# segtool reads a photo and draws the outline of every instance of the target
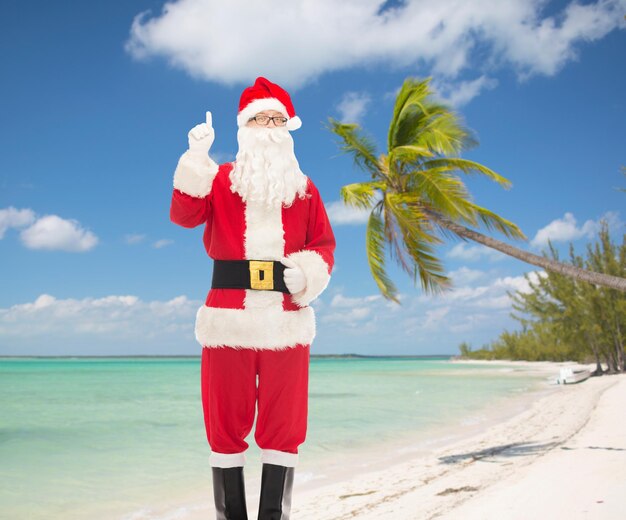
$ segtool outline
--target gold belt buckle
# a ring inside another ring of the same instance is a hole
[[[274,290],[273,271],[273,261],[261,261],[249,260],[250,280],[251,289],[264,290]]]

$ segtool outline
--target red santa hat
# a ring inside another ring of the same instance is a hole
[[[302,123],[300,119],[296,114],[289,95],[284,89],[263,77],[258,77],[253,86],[247,87],[243,92],[240,99],[237,121],[239,127],[245,126],[249,119],[261,111],[266,110],[274,110],[282,112],[288,119],[286,126],[288,130],[295,130],[301,127]]]

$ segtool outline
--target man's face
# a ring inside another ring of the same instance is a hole
[[[245,126],[249,127],[264,128],[272,128],[276,127],[274,120],[270,120],[267,125],[261,125],[257,123],[254,119],[250,119]],[[280,117],[286,117],[282,112],[274,110],[265,110],[256,114],[255,116]]]
[[[230,175],[231,187],[247,202],[253,201],[263,203],[268,206],[276,206],[282,203],[291,204],[296,196],[305,197],[307,178],[302,172],[295,156],[293,139],[286,125],[278,126],[271,119],[265,126],[252,119],[238,129],[237,137],[239,146],[234,167]],[[258,112],[255,116],[288,118],[280,111],[269,109]]]

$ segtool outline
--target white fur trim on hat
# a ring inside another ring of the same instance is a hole
[[[204,305],[199,308],[196,318],[195,333],[197,341],[205,347],[222,347],[280,350],[293,347],[297,344],[311,344],[315,335],[315,316],[312,306],[293,311],[285,311],[280,307],[256,307],[248,309],[238,309],[210,307]]]
[[[199,155],[193,154],[187,151],[180,158],[175,171],[173,182],[174,188],[191,196],[200,198],[206,196],[211,190],[213,181],[218,172],[219,166],[207,155]]]
[[[274,110],[279,111],[284,114],[285,117],[289,117],[288,112],[284,104],[276,98],[260,98],[251,102],[238,114],[237,119],[238,126],[245,126],[249,119],[258,113],[265,110]]]
[[[292,295],[292,300],[301,307],[305,307],[325,290],[330,280],[330,275],[328,271],[328,265],[317,251],[311,250],[303,250],[285,256],[292,260],[301,268],[304,273],[306,281],[306,286],[304,290]]]
[[[279,111],[284,114],[285,117],[289,118],[288,112],[284,104],[276,98],[260,98],[248,104],[237,116],[237,123],[239,127],[245,126],[249,119],[258,113],[265,110],[274,110]],[[302,123],[298,116],[295,116],[287,121],[286,126],[288,130],[295,130],[301,127]]]

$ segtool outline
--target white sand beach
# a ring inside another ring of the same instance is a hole
[[[293,520],[339,520],[356,518],[360,520],[424,520],[436,518],[446,520],[487,520],[504,518],[515,520],[546,518],[618,520],[625,517],[623,500],[626,495],[626,423],[623,412],[626,401],[626,375],[595,377],[574,385],[557,385],[548,393],[529,403],[527,409],[503,422],[493,423],[481,431],[452,444],[438,447],[426,455],[422,454],[374,471],[365,470],[342,480],[311,489],[304,484],[294,486],[292,516]],[[529,368],[556,377],[561,366],[576,366],[570,363],[498,362],[490,363]]]
[[[534,520],[546,518],[574,520],[620,520],[625,517],[626,475],[626,423],[623,412],[626,401],[626,375],[591,377],[578,384],[546,386],[546,391],[520,397],[514,408],[503,410],[494,405],[493,415],[451,438],[445,430],[426,447],[422,442],[401,449],[397,446],[383,446],[379,452],[362,454],[360,461],[351,460],[345,464],[340,460],[325,472],[324,478],[311,481],[305,478],[307,468],[299,467],[293,491],[292,520],[501,520]],[[463,361],[457,363],[501,365],[512,376],[530,370],[555,380],[561,367],[581,367],[573,363],[491,361]],[[214,518],[210,493],[194,506],[187,505],[185,519]],[[249,516],[256,517],[259,481],[248,474],[246,485]],[[389,457],[389,464],[379,464],[384,457]],[[583,367],[594,369],[594,364]]]

